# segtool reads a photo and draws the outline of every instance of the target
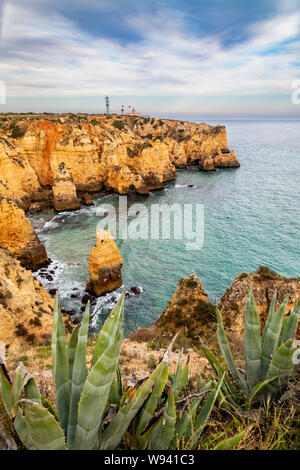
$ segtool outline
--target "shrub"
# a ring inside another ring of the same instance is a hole
[[[117,120],[113,122],[112,125],[119,130],[123,130],[125,126],[125,122],[120,120]]]

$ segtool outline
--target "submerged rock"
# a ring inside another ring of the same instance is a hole
[[[122,285],[121,271],[123,263],[123,259],[115,242],[112,236],[108,230],[97,230],[96,235],[96,245],[92,250],[90,254],[89,265],[89,281],[86,288],[87,291],[96,295],[99,296],[112,291],[116,289]]]
[[[226,327],[242,335],[244,330],[244,318],[250,284],[252,283],[254,296],[256,303],[258,312],[261,318],[262,327],[264,325],[272,298],[276,289],[277,291],[277,299],[275,307],[277,309],[287,295],[289,295],[289,300],[286,314],[293,309],[300,299],[300,278],[286,278],[265,266],[260,266],[256,272],[250,273],[242,273],[237,276],[223,295],[220,302],[220,309],[223,316],[224,323]],[[297,335],[300,339],[300,328],[299,326]]]
[[[48,258],[45,248],[35,233],[30,222],[26,217],[24,211],[18,207],[13,201],[4,197],[0,198],[0,247],[7,248],[9,252],[18,258],[24,266],[32,268],[48,262]]]

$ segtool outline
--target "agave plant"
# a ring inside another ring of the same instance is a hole
[[[182,366],[182,352],[180,356],[176,373],[169,377],[166,360],[162,360],[150,376],[139,382],[139,386],[123,391],[122,380],[118,365],[122,340],[124,295],[123,293],[102,328],[96,342],[90,369],[87,368],[86,351],[89,320],[89,306],[88,304],[81,324],[74,329],[67,344],[65,331],[58,299],[56,295],[53,321],[52,350],[53,375],[56,398],[56,412],[50,401],[41,396],[34,378],[30,376],[21,364],[17,368],[13,384],[4,370],[0,367],[1,385],[1,393],[6,410],[23,445],[29,450],[52,450],[79,449],[83,450],[102,449],[115,449],[131,426],[133,430],[137,448],[162,449],[175,448],[177,441],[190,436],[193,427],[192,445],[195,446],[208,419],[222,385],[223,377],[218,385],[214,385],[203,407],[199,410],[200,399],[193,401],[189,409],[182,415],[176,411],[176,402],[188,379],[188,365]],[[170,383],[168,394],[166,394],[167,384],[170,377]]]
[[[295,307],[292,313],[285,317],[288,300],[287,296],[276,312],[275,309],[277,291],[273,296],[262,335],[260,322],[251,285],[249,290],[245,315],[244,338],[244,357],[246,369],[245,375],[238,368],[231,351],[225,332],[221,313],[217,308],[217,335],[220,348],[225,360],[227,368],[223,367],[219,359],[204,346],[201,348],[218,376],[225,374],[221,392],[227,400],[236,406],[236,399],[239,395],[243,400],[246,395],[248,406],[256,398],[263,400],[266,395],[277,396],[282,392],[289,378],[293,374],[295,367],[292,358],[295,346],[294,339],[297,329],[300,310],[300,301]]]

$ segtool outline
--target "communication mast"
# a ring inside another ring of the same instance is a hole
[[[106,114],[110,114],[110,109],[109,98],[108,95],[105,99],[106,103]]]

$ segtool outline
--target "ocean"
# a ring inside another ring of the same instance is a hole
[[[174,292],[179,280],[196,271],[210,300],[219,299],[239,273],[254,271],[261,265],[266,265],[285,276],[300,277],[300,203],[299,196],[300,168],[300,121],[222,121],[227,128],[229,149],[234,149],[241,165],[240,169],[225,169],[210,173],[200,172],[196,167],[177,171],[177,179],[166,184],[164,189],[152,192],[149,196],[128,195],[128,205],[141,202],[150,210],[151,204],[204,204],[204,242],[201,250],[189,251],[185,249],[185,240],[115,240],[125,261],[122,272],[123,284],[127,289],[137,286],[142,287],[142,294],[127,299],[125,306],[125,335],[135,330],[139,326],[146,327],[151,326],[166,307]],[[96,214],[97,207],[104,203],[113,204],[118,211],[118,196],[110,194],[95,201],[96,206],[83,207],[80,211],[56,214],[53,209],[29,216],[33,225],[46,248],[52,263],[50,267],[52,279],[46,279],[37,274],[47,288],[58,288],[63,309],[80,312],[82,297],[88,277],[88,265],[89,253],[95,243],[95,231],[99,218]],[[121,291],[115,292],[99,298],[95,307],[96,313],[93,323],[95,331],[100,327]],[[217,124],[217,121],[205,121],[209,124]]]

